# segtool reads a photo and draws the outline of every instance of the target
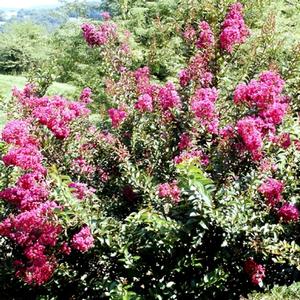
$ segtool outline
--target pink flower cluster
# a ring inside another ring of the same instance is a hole
[[[35,171],[45,173],[46,169],[42,166],[42,161],[43,157],[37,147],[30,145],[26,147],[11,148],[7,154],[2,157],[3,162],[7,166],[16,166],[22,168],[20,169]]]
[[[284,184],[280,181],[272,178],[268,178],[267,180],[262,183],[258,190],[266,199],[268,204],[273,207],[273,206],[277,205],[282,198],[282,193],[284,188]]]
[[[69,136],[70,130],[70,124],[76,119],[87,115],[91,112],[86,108],[86,103],[83,103],[89,99],[85,98],[82,98],[83,102],[78,102],[74,101],[69,101],[59,96],[54,96],[53,98],[45,97],[39,98],[32,94],[28,94],[34,90],[25,91],[26,87],[23,91],[19,91],[15,90],[14,94],[22,105],[25,110],[30,112],[32,118],[34,118],[38,120],[40,124],[45,125],[48,129],[52,131],[56,138],[63,139]],[[85,90],[83,97],[89,96],[91,91]]]
[[[267,180],[262,183],[258,190],[266,199],[268,204],[272,207],[274,207],[278,205],[278,204],[282,199],[282,194],[284,187],[283,183],[280,181],[272,178],[268,178]],[[290,203],[285,202],[279,209],[279,210],[276,209],[278,217],[284,221],[282,222],[286,222],[286,223],[294,221],[298,221],[299,217],[299,212],[296,206]]]
[[[70,133],[70,128],[69,126],[71,122],[78,118],[88,115],[90,111],[85,107],[85,103],[82,103],[73,101],[69,101],[56,95],[53,99],[47,99],[44,104],[45,105],[40,105],[33,108],[33,116],[38,119],[39,123],[46,126],[54,134],[56,138],[61,139],[67,138]]]
[[[245,262],[244,266],[244,270],[246,274],[247,273],[251,279],[251,282],[255,285],[260,285],[265,277],[265,268],[260,264],[259,264],[252,259],[254,258],[250,258]]]
[[[288,203],[286,203],[279,209],[278,214],[279,218],[280,218],[285,222],[287,223],[292,221],[297,222],[299,218],[299,211],[295,205]]]
[[[197,34],[197,33],[193,26],[192,25],[188,25],[185,29],[183,33],[183,38],[188,42],[193,42]]]
[[[71,168],[76,174],[87,175],[93,175],[96,171],[96,167],[88,163],[85,158],[79,157],[72,161]]]
[[[178,146],[179,150],[183,150],[190,147],[192,144],[190,136],[188,133],[184,133],[180,135],[180,140],[178,144]]]
[[[134,77],[136,81],[137,89],[139,94],[143,94],[148,93],[148,88],[150,84],[150,71],[148,67],[144,67],[137,69],[134,73]]]
[[[110,20],[111,18],[110,13],[106,11],[104,11],[100,13],[100,16],[106,21]]]
[[[158,95],[158,98],[159,104],[163,111],[167,111],[174,108],[180,108],[181,106],[181,101],[179,96],[176,90],[175,86],[172,82],[168,82],[164,87],[160,88]]]
[[[94,239],[88,226],[83,226],[79,232],[73,236],[72,240],[71,241],[71,246],[75,249],[83,253],[88,251],[88,250],[94,246]]]
[[[141,94],[143,95],[139,96],[137,103],[136,101],[134,108],[142,112],[152,112],[153,110],[153,101],[152,97],[148,94]]]
[[[82,93],[81,102],[72,102],[59,97],[48,98],[48,97],[39,98],[34,95],[35,89],[33,85],[26,85],[23,91],[14,89],[13,93],[21,105],[22,113],[27,116],[27,120],[18,120],[10,121],[5,127],[2,133],[2,140],[12,145],[7,154],[3,155],[2,160],[6,166],[14,166],[20,168],[23,172],[13,187],[8,187],[0,192],[0,198],[7,201],[16,206],[15,211],[19,210],[18,214],[13,214],[0,223],[0,234],[12,240],[22,248],[24,256],[22,260],[15,261],[16,275],[22,278],[26,283],[41,285],[50,279],[56,267],[56,259],[54,252],[61,229],[53,217],[55,209],[61,209],[54,201],[49,201],[49,187],[45,178],[47,171],[43,164],[43,156],[40,150],[40,144],[34,134],[39,124],[46,125],[58,139],[68,137],[70,124],[73,120],[89,113],[85,106],[89,101],[91,91],[87,89]]]
[[[259,74],[259,80],[251,80],[249,84],[239,84],[234,93],[234,102],[237,104],[244,103],[254,109],[258,110],[258,117],[246,117],[237,123],[238,133],[240,134],[247,149],[255,160],[259,159],[262,155],[263,138],[268,134],[274,140],[273,134],[276,130],[275,126],[281,123],[287,111],[288,106],[286,97],[282,96],[283,86],[284,88],[284,82],[277,73],[271,71],[267,71]],[[286,146],[285,142],[282,146]]]
[[[30,134],[30,124],[27,122],[23,120],[12,120],[7,123],[4,128],[2,132],[2,140],[6,142],[7,143],[12,144],[18,146],[34,145],[38,142],[34,140],[34,139]]]
[[[84,88],[80,96],[80,101],[86,104],[88,104],[92,102],[91,95],[92,97],[92,92],[90,88],[86,87],[88,88]]]
[[[215,102],[218,97],[218,92],[216,88],[201,88],[196,91],[191,103],[191,109],[194,114],[196,118],[201,124],[203,126],[211,133],[217,133],[218,131],[219,119],[215,107]]]
[[[221,48],[225,50],[230,53],[234,52],[233,51],[233,46],[241,44],[245,42],[250,33],[248,28],[245,23],[243,15],[243,7],[241,3],[237,2],[237,3],[231,5],[229,11],[226,16],[221,29],[220,40]]]
[[[97,46],[101,46],[106,44],[115,38],[117,34],[117,27],[115,23],[112,23],[106,22],[102,24],[101,24],[98,28],[91,24],[85,23],[81,26],[83,33],[84,38],[89,46],[92,47]]]
[[[205,54],[201,53],[197,53],[196,55],[192,57],[187,68],[185,69],[180,70],[178,75],[180,84],[183,87],[187,86],[192,80],[199,84],[199,83],[204,87],[208,87],[211,83],[213,78],[213,74],[209,71],[208,66],[209,56]]]
[[[158,187],[158,196],[161,198],[169,198],[169,199],[173,201],[171,202],[178,203],[180,199],[181,192],[178,186],[176,181],[171,182],[173,183],[168,183],[160,184]]]
[[[72,195],[73,193],[75,197],[80,200],[83,200],[91,196],[92,196],[95,191],[95,189],[91,188],[88,187],[87,184],[77,182],[73,182],[68,185],[71,189]]]
[[[0,224],[0,235],[10,238],[23,248],[25,258],[21,261],[19,260],[15,261],[16,275],[21,278],[27,283],[41,285],[50,279],[56,267],[56,260],[54,256],[47,254],[49,247],[53,247],[57,244],[58,237],[61,231],[61,227],[55,224],[49,219],[53,213],[53,210],[59,207],[53,202],[46,201],[35,208],[21,213],[17,215],[12,215],[1,223]]]
[[[238,133],[241,137],[246,148],[251,154],[253,159],[255,160],[259,160],[262,156],[263,139],[263,135],[261,131],[262,121],[260,118],[252,117],[246,117],[238,121],[237,126],[237,131]]]
[[[39,205],[47,200],[49,195],[48,187],[43,176],[38,173],[28,173],[21,176],[18,180],[16,186],[11,188],[7,188],[0,192],[0,198],[18,206],[19,209],[24,210],[29,210],[37,208]]]
[[[272,116],[272,110],[286,110],[286,98],[281,95],[285,83],[278,73],[271,71],[265,71],[259,75],[259,80],[254,80],[256,79],[251,80],[249,84],[239,84],[234,93],[234,100],[235,104],[244,103],[252,107],[256,107],[263,116],[268,115]],[[279,112],[279,117],[272,118],[271,117],[272,123],[277,124],[281,123],[280,114]],[[279,118],[279,121],[275,121],[278,119]]]
[[[200,33],[198,40],[196,42],[196,47],[200,49],[203,48],[205,49],[212,46],[214,43],[214,36],[209,24],[207,22],[203,21],[199,23],[199,27]]]
[[[112,108],[108,110],[108,113],[112,123],[112,125],[114,128],[118,128],[123,121],[125,120],[127,116],[127,112],[122,109],[118,109]]]

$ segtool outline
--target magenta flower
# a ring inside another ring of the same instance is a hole
[[[94,239],[88,226],[83,226],[79,232],[73,236],[72,241],[71,239],[71,244],[73,248],[83,253],[88,251],[88,250],[94,246]]]

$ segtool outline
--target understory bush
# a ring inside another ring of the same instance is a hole
[[[9,120],[2,132],[1,152],[0,233],[1,268],[0,275],[2,299],[170,299],[237,299],[252,292],[268,290],[276,284],[283,285],[299,280],[300,261],[299,218],[299,196],[300,126],[298,112],[299,49],[295,47],[289,61],[282,61],[280,44],[276,43],[272,15],[254,34],[245,16],[255,12],[238,2],[218,1],[220,10],[206,10],[203,15],[180,24],[176,33],[185,56],[173,81],[152,76],[152,69],[145,64],[138,66],[131,44],[135,37],[111,20],[109,13],[103,13],[101,24],[84,23],[81,27],[87,50],[97,51],[102,61],[101,73],[108,109],[101,107],[97,124],[90,121],[90,108],[97,109],[92,103],[93,93],[91,86],[84,88],[75,102],[59,96],[42,96],[38,86],[30,82],[23,90],[13,89]]]

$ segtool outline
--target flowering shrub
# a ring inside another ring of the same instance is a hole
[[[107,14],[103,15],[104,21],[99,27],[86,23],[82,27],[83,37],[90,47],[99,48],[108,71],[104,79],[107,97],[111,97],[111,106],[100,115],[100,124],[94,125],[89,119],[92,92],[90,88],[84,88],[77,102],[58,97],[38,97],[34,85],[27,85],[23,91],[14,90],[15,111],[2,133],[2,155],[1,176],[7,178],[1,185],[0,198],[4,200],[0,233],[9,249],[10,265],[17,277],[37,291],[36,285],[41,285],[38,293],[77,299],[133,298],[174,299],[217,299],[223,296],[234,299],[254,289],[267,288],[275,283],[286,283],[289,275],[299,279],[300,250],[298,233],[299,221],[298,168],[293,162],[300,162],[299,144],[300,132],[299,120],[291,109],[294,99],[286,94],[290,87],[281,74],[280,66],[271,65],[264,70],[259,68],[238,77],[239,81],[226,77],[227,72],[246,61],[243,52],[251,42],[250,31],[244,18],[242,3],[235,3],[223,8],[222,20],[210,18],[197,20],[197,23],[184,24],[178,35],[187,45],[189,55],[186,66],[178,71],[178,78],[164,82],[154,81],[149,67],[135,65],[130,46]],[[19,291],[28,291],[28,286],[18,282]]]

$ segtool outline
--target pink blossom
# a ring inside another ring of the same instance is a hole
[[[84,116],[88,115],[90,111],[86,108],[85,103],[79,102],[70,101],[58,96],[56,96],[51,99],[48,98],[44,99],[43,103],[36,103],[36,105],[33,104],[34,108],[32,113],[34,117],[38,119],[39,123],[46,126],[54,134],[57,139],[63,139],[69,136],[70,132],[70,123],[76,119]]]
[[[200,80],[201,85],[204,87],[205,87],[209,86],[212,82],[213,78],[213,74],[210,72],[204,72],[201,77]]]
[[[100,13],[100,16],[106,21],[110,20],[111,17],[109,12],[105,11],[104,11]]]
[[[95,191],[95,189],[91,188],[88,187],[87,184],[76,182],[78,183],[73,182],[68,185],[71,190],[72,194],[74,194],[74,195],[77,199],[82,200],[86,199],[88,197],[92,196]]]
[[[42,161],[43,157],[39,150],[34,146],[28,145],[27,147],[23,147],[15,148],[10,149],[8,153],[1,158],[6,166],[15,166],[19,167],[24,170],[29,170],[33,171],[42,172],[42,173],[46,172],[45,168],[42,165]]]
[[[212,31],[208,23],[204,21],[201,21],[199,25],[200,33],[199,37],[195,44],[197,48],[201,49],[202,48],[207,48],[213,45],[214,41],[214,36]]]
[[[2,140],[6,142],[7,143],[12,144],[18,146],[25,146],[28,144],[32,144],[34,140],[33,139],[30,135],[29,133],[30,131],[29,126],[30,126],[28,122],[21,120],[12,120],[6,124],[2,132]]]
[[[238,133],[241,137],[246,148],[251,154],[253,159],[257,160],[261,158],[261,154],[263,143],[263,135],[261,131],[262,121],[261,119],[250,117],[246,117],[238,121],[237,125],[237,129]]]
[[[47,282],[52,276],[55,270],[57,264],[56,260],[53,256],[49,258],[45,255],[41,255],[36,259],[30,260],[26,263],[19,261],[15,261],[14,265],[16,270],[16,276],[21,278],[28,284],[32,284],[41,285]]]
[[[282,133],[278,138],[278,142],[279,146],[283,148],[284,149],[285,149],[289,148],[291,144],[291,140],[290,135],[289,133]]]
[[[135,104],[134,108],[142,112],[152,112],[153,108],[153,101],[152,97],[148,94],[144,94],[140,96],[139,96],[138,100]]]
[[[179,80],[181,86],[184,87],[188,85],[191,79],[190,76],[189,71],[186,69],[182,69],[184,70],[180,70],[178,74]]]
[[[292,221],[297,222],[299,218],[299,211],[295,205],[288,203],[286,203],[279,209],[278,214],[279,218],[280,218],[285,222],[290,222]]]
[[[218,92],[216,88],[201,88],[196,91],[194,96],[192,99],[191,105],[191,109],[194,114],[199,122],[211,133],[217,133],[218,127],[219,122],[215,107],[215,102],[218,97]]]
[[[87,88],[84,88],[80,96],[80,101],[86,104],[88,104],[92,102],[91,96],[92,94],[92,92],[90,88],[86,87]]]
[[[71,244],[73,248],[83,253],[88,251],[88,250],[94,246],[94,239],[88,226],[83,226],[79,232],[73,236],[72,241],[71,239]]]
[[[71,165],[71,168],[77,173],[85,175],[93,175],[96,171],[96,167],[95,167],[87,162],[84,158],[80,157],[79,157],[75,159],[74,159]]]
[[[283,119],[286,114],[288,105],[286,103],[274,102],[274,103],[267,107],[266,110],[262,111],[260,114],[260,116],[266,120],[266,121],[275,125],[282,123]]]
[[[188,133],[183,133],[182,135],[181,133],[179,144],[178,143],[179,150],[183,150],[190,147],[192,143],[191,144],[191,139]]]
[[[266,198],[267,202],[270,206],[275,206],[282,198],[281,192],[282,194],[284,187],[284,186],[282,182],[278,180],[272,178],[268,178],[267,180],[263,182],[261,186],[259,187],[258,191]]]
[[[67,242],[63,242],[60,248],[60,252],[66,255],[70,255],[72,249],[71,248],[68,244]]]
[[[38,207],[40,203],[44,202],[48,199],[49,194],[46,183],[42,180],[45,178],[38,173],[29,173],[20,177],[15,187],[11,188],[7,188],[0,192],[0,198],[1,198],[9,202],[18,206],[22,210],[30,210]]]
[[[178,203],[180,199],[180,196],[181,192],[178,186],[177,185],[176,181],[171,182],[173,183],[168,183],[160,184],[158,187],[158,194],[160,198],[170,198],[174,203]]]
[[[112,108],[108,110],[108,113],[112,123],[112,125],[114,128],[118,128],[122,122],[126,119],[127,115],[126,111],[119,109]]]
[[[230,53],[234,52],[233,51],[233,46],[244,43],[246,39],[250,34],[249,30],[244,21],[243,14],[243,5],[238,2],[231,5],[229,10],[222,25],[222,29],[220,37],[221,48],[225,50]]]
[[[0,223],[0,235],[8,237],[14,241],[21,246],[28,247],[37,242],[43,245],[48,246],[46,245],[53,246],[57,243],[58,236],[61,231],[61,227],[54,224],[48,220],[48,215],[53,214],[53,210],[58,207],[54,202],[47,201],[36,208],[29,211],[25,211],[16,216],[12,215]]]
[[[185,40],[189,42],[193,42],[194,38],[195,40],[196,35],[196,31],[192,25],[188,25],[185,29],[183,33],[183,36]]]
[[[181,106],[181,101],[179,96],[173,83],[169,82],[164,86],[159,91],[158,97],[159,103],[161,107],[164,111],[174,108],[180,108]]]
[[[81,27],[83,34],[84,38],[90,47],[99,46],[105,45],[106,44],[115,38],[117,34],[117,27],[115,23],[109,23],[107,22],[102,24],[97,28],[93,25],[92,24],[84,23]]]

